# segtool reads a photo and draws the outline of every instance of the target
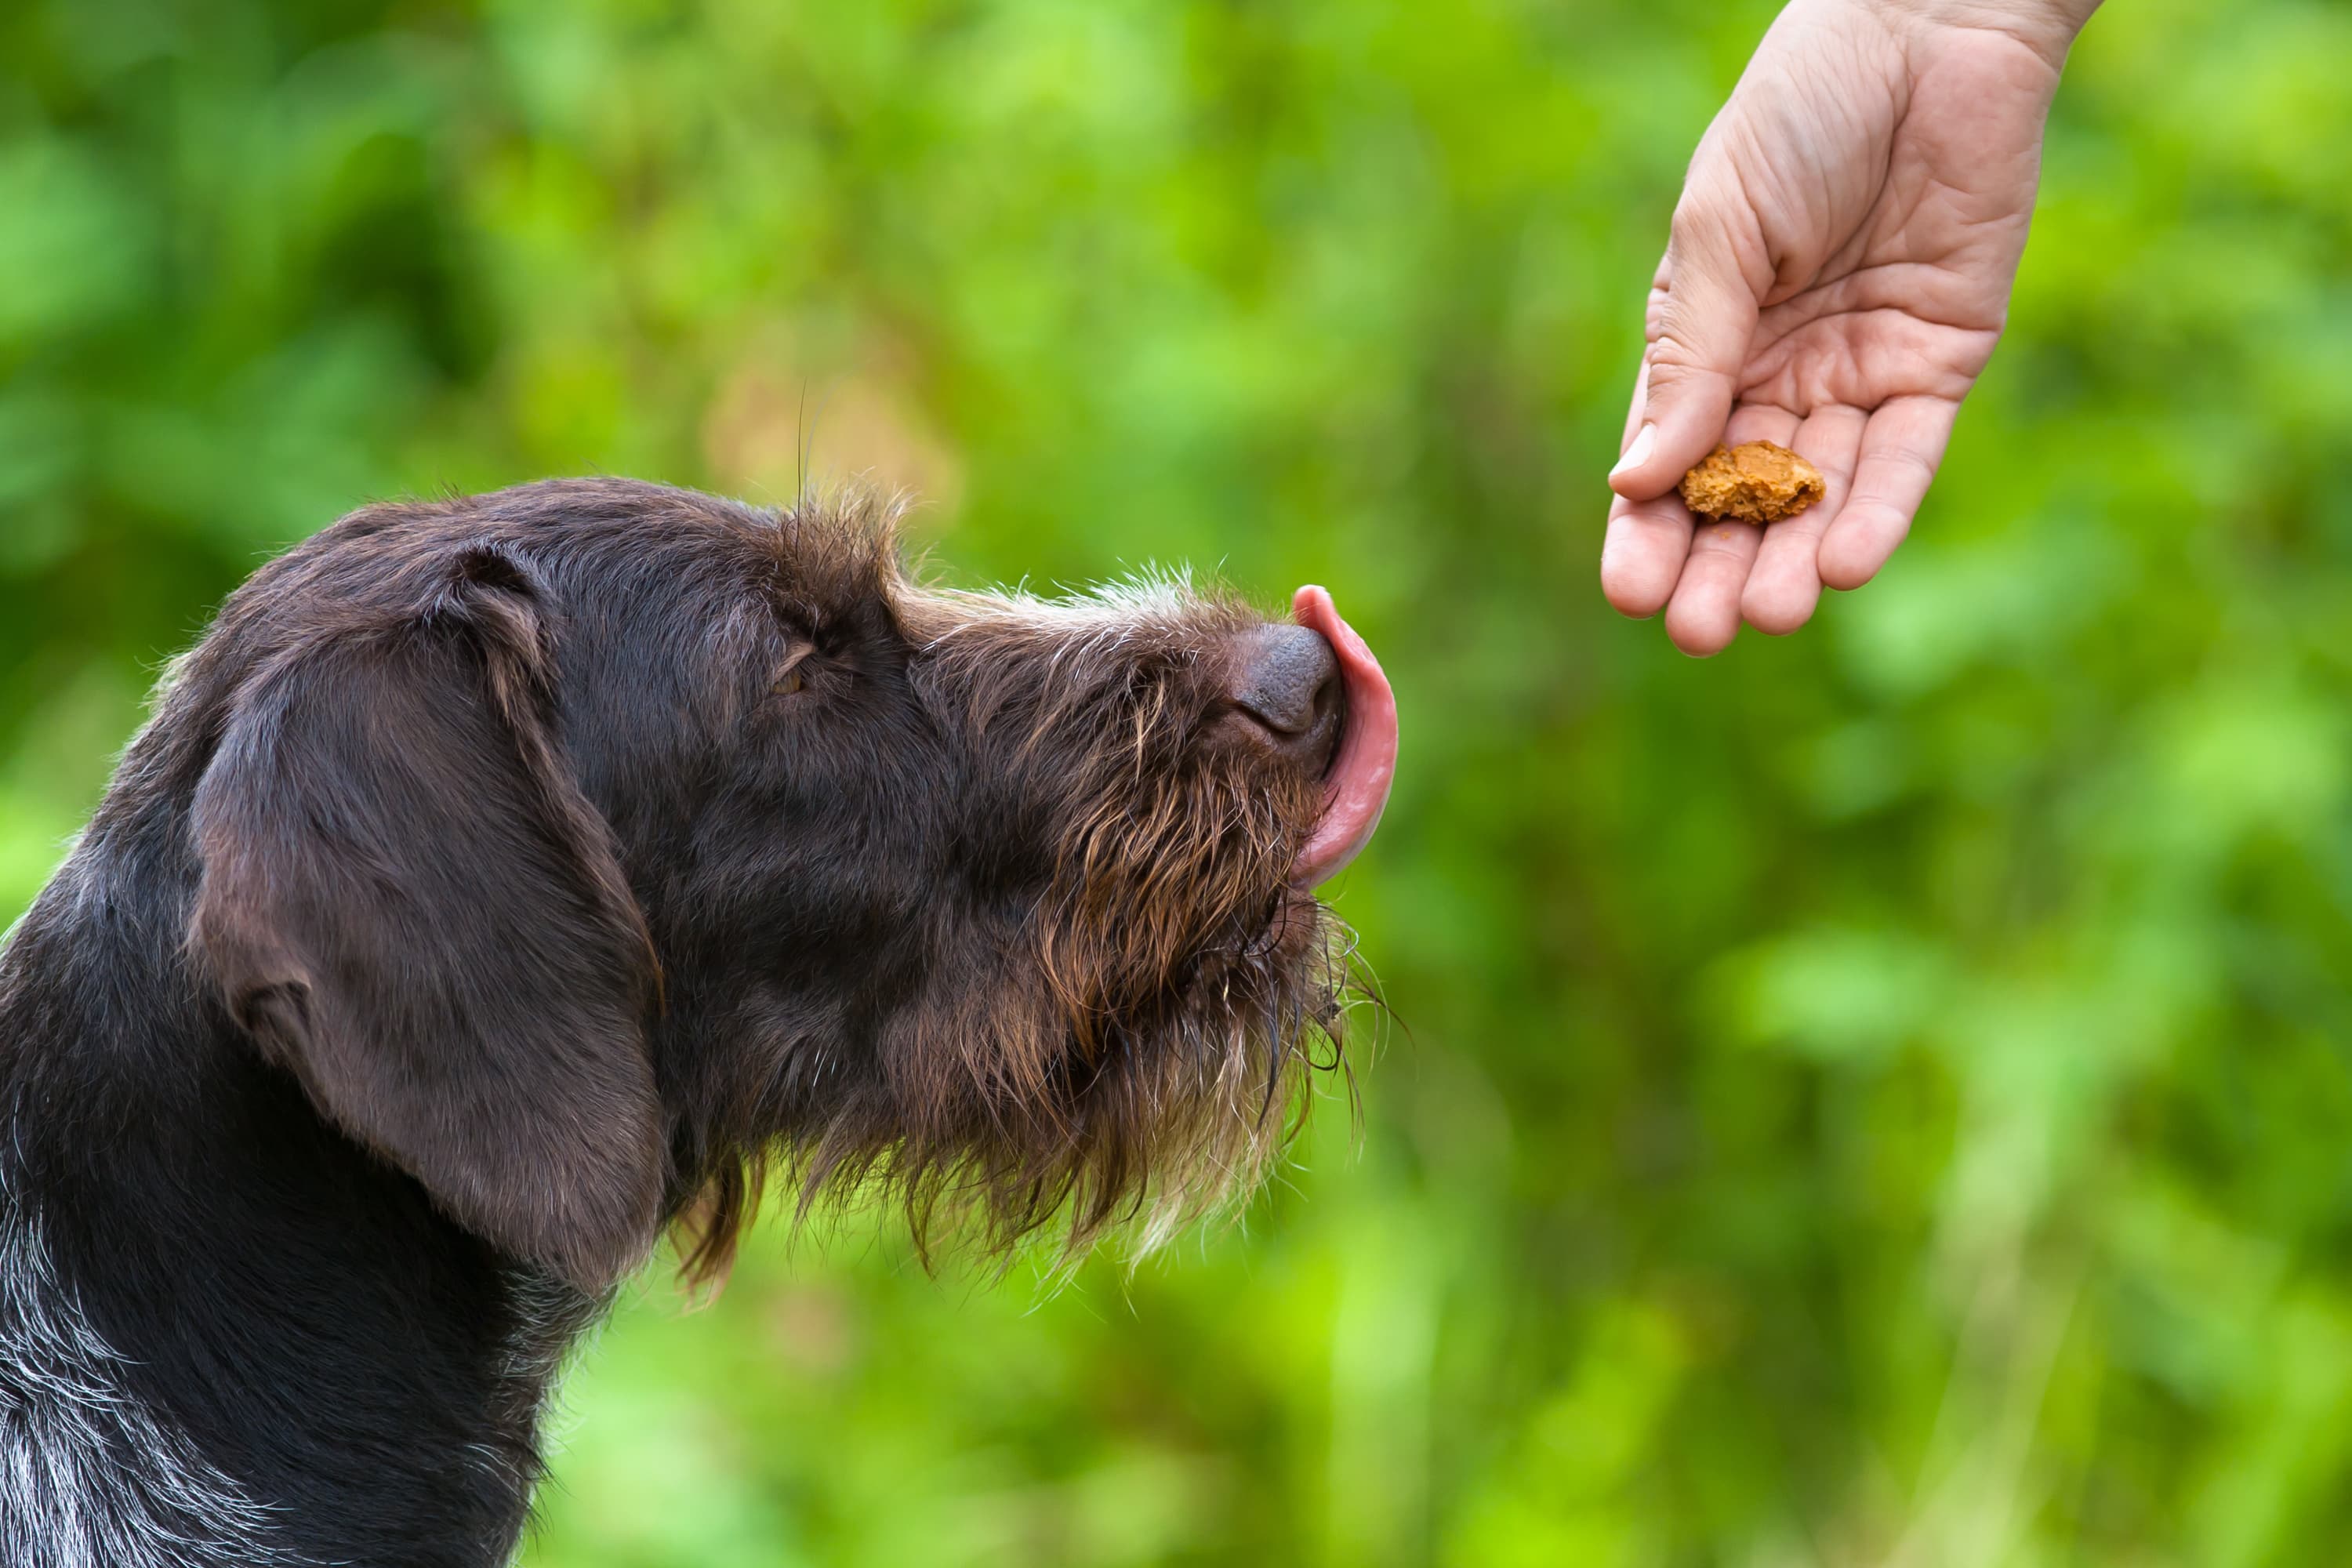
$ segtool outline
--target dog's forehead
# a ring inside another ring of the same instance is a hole
[[[429,537],[408,541],[409,552],[445,557],[481,541],[510,545],[544,566],[570,595],[618,608],[632,605],[681,608],[689,599],[714,615],[748,602],[829,617],[887,600],[898,579],[894,506],[870,499],[766,508],[635,479],[545,480],[479,497],[471,507],[428,515]]]
[[[688,491],[630,486],[625,515],[605,527],[600,518],[567,513],[558,550],[574,550],[605,590],[675,605],[682,595],[697,601],[693,610],[716,621],[761,620],[772,611],[786,625],[825,627],[875,622],[906,588],[897,540],[898,506],[867,495],[767,509]]]
[[[897,575],[896,508],[868,499],[766,508],[637,480],[548,480],[484,498],[483,521],[517,526],[526,532],[525,545],[575,563],[579,569],[630,589],[658,583],[722,591],[747,589],[824,605],[860,602],[886,593]]]
[[[898,508],[874,500],[858,500],[833,504],[804,503],[772,513],[751,513],[748,532],[768,568],[765,585],[790,607],[819,619],[862,618],[876,611],[887,611],[910,587],[901,567],[897,531]]]

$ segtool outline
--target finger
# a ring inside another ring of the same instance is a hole
[[[1683,570],[1693,531],[1692,518],[1677,495],[1670,494],[1637,503],[1619,497],[1612,501],[1601,554],[1601,574],[1603,594],[1619,613],[1642,619],[1654,615],[1667,604]]]
[[[1744,592],[1740,609],[1747,623],[1768,635],[1785,636],[1805,624],[1817,605],[1822,587],[1818,560],[1820,541],[1849,494],[1867,416],[1856,407],[1832,406],[1814,410],[1797,429],[1788,445],[1821,470],[1826,485],[1822,500],[1806,511],[1767,528]]]
[[[1704,657],[1718,650],[1737,637],[1746,581],[1756,554],[1758,529],[1747,524],[1722,525],[1696,519],[1666,619],[1669,635],[1685,651]],[[1800,421],[1794,413],[1768,405],[1747,405],[1733,411],[1722,438],[1727,442],[1769,441],[1785,444],[1795,433]],[[1727,525],[1738,531],[1727,535],[1719,531]]]
[[[1849,495],[1822,538],[1818,559],[1821,580],[1828,586],[1850,590],[1869,582],[1904,539],[1941,462],[1957,416],[1958,405],[1948,399],[1910,395],[1888,401],[1871,415],[1864,432]]]
[[[1632,449],[1644,426],[1651,362],[1645,318],[1645,339],[1643,351],[1637,368],[1636,382],[1620,446],[1620,457],[1611,474],[1612,482],[1617,472],[1643,458],[1632,457]],[[1663,258],[1654,276],[1652,300],[1664,288],[1668,275],[1666,263]]]
[[[1693,521],[1677,496],[1672,494],[1639,504],[1612,497],[1601,554],[1601,575],[1604,595],[1620,613],[1640,619],[1654,616],[1668,602],[1687,553]],[[1647,368],[1646,357],[1637,377],[1624,436],[1629,443],[1641,424],[1645,405]]]
[[[1649,374],[1649,359],[1646,347],[1637,370],[1636,382],[1621,440],[1621,458],[1635,438],[1645,416]]]
[[[1741,594],[1759,547],[1761,530],[1752,523],[1706,521],[1693,531],[1686,557],[1664,620],[1669,637],[1684,653],[1706,658],[1723,649],[1736,637],[1739,626]]]
[[[1766,441],[1787,447],[1800,427],[1800,416],[1791,411],[1767,404],[1745,404],[1734,408],[1719,439],[1725,444],[1734,446],[1758,441]]]
[[[1642,426],[1646,409],[1649,362],[1646,350],[1637,368],[1636,381],[1621,439],[1619,462],[1622,467],[1625,454],[1633,443]]]
[[[1742,257],[1759,252],[1752,213],[1728,184],[1695,180],[1676,211],[1669,248],[1653,289],[1645,324],[1648,405],[1641,427],[1610,479],[1611,486],[1628,499],[1645,500],[1662,495],[1722,439],[1759,312],[1758,289],[1748,281]]]

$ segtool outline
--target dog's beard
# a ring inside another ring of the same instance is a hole
[[[1307,780],[1285,788],[1210,777],[1149,793],[1104,795],[1077,822],[1032,926],[1031,946],[977,984],[900,1014],[883,1036],[878,1097],[840,1109],[794,1151],[803,1210],[825,1191],[887,1194],[904,1212],[920,1250],[952,1235],[987,1254],[1009,1258],[1024,1238],[1046,1233],[1065,1261],[1084,1254],[1105,1232],[1127,1224],[1139,1253],[1254,1193],[1311,1102],[1309,1068],[1339,1061],[1339,927],[1287,875],[1319,801]]]
[[[1041,963],[1067,1028],[1059,1087],[1037,1101],[1066,1126],[1045,1128],[1035,1150],[1061,1154],[1064,1166],[1040,1195],[1054,1200],[1034,1210],[1016,1171],[1014,1204],[990,1204],[999,1232],[1038,1226],[1067,1207],[1069,1247],[1081,1249],[1107,1226],[1135,1218],[1138,1247],[1146,1250],[1254,1191],[1307,1107],[1311,1041],[1329,1040],[1333,1061],[1339,1036],[1337,924],[1289,874],[1316,815],[1320,786],[1301,778],[1268,782],[1212,776],[1171,786],[1141,802],[1106,801],[1087,823],[1048,900]]]

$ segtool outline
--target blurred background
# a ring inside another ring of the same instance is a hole
[[[950,578],[1080,583],[1147,562],[1193,562],[1279,605],[1298,581],[1326,581],[1395,678],[1408,749],[1385,832],[1336,891],[1399,1017],[1364,1077],[1361,1129],[1330,1101],[1247,1224],[1072,1283],[924,1274],[888,1228],[857,1217],[794,1239],[772,1223],[707,1310],[651,1277],[579,1363],[530,1568],[1044,1564],[2336,1564],[2352,1559],[2352,8],[2337,0],[2118,0],[2083,40],[2060,104],[2013,325],[1909,547],[1801,636],[1694,663],[1599,599],[1595,553],[1647,284],[1685,157],[1773,11],[1756,0],[860,0],[10,1],[0,24],[0,921],[22,910],[93,802],[159,666],[260,559],[366,499],[595,470],[788,500],[805,426],[820,481],[867,473],[925,497],[915,530]]]

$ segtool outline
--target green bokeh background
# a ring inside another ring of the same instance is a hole
[[[2352,5],[2291,0],[2116,0],[2076,51],[2012,326],[1911,545],[1802,635],[1694,663],[1599,600],[1595,550],[1646,284],[1685,158],[1771,13],[1754,0],[860,3],[11,0],[0,37],[0,920],[27,902],[98,794],[155,670],[257,561],[367,498],[604,470],[787,499],[808,424],[820,479],[869,472],[927,496],[916,531],[954,578],[1085,582],[1147,561],[1197,563],[1278,603],[1297,581],[1328,581],[1395,678],[1407,750],[1386,830],[1337,891],[1401,1020],[1364,1078],[1361,1130],[1331,1103],[1246,1225],[1069,1284],[923,1274],[886,1226],[856,1216],[794,1242],[772,1224],[708,1310],[649,1278],[578,1364],[532,1568],[785,1564],[2340,1564],[2352,1552]]]

